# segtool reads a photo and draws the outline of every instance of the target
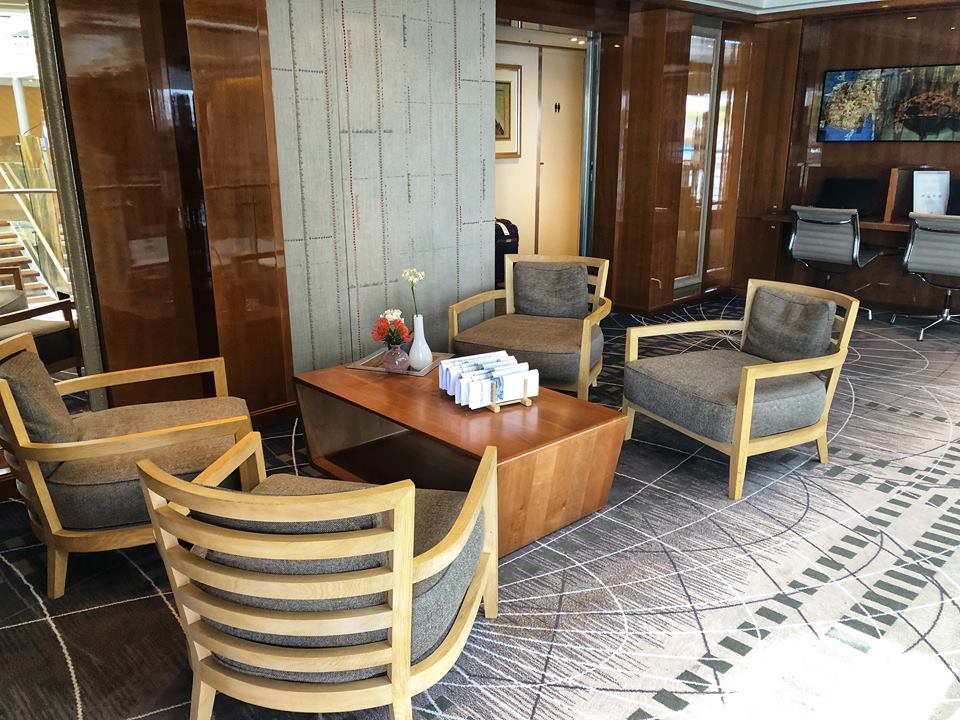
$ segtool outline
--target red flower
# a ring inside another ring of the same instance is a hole
[[[396,331],[400,334],[404,342],[408,342],[412,339],[408,329],[403,321],[399,320],[394,322],[393,326]]]
[[[390,329],[390,325],[388,319],[380,317],[376,322],[371,333],[372,339],[378,342],[383,342]]]

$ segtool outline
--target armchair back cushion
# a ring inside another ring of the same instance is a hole
[[[577,263],[525,262],[516,262],[513,271],[513,288],[515,312],[519,314],[547,317],[564,317],[582,319],[589,313],[587,265]]]
[[[28,309],[28,304],[26,292],[12,288],[2,288],[0,291],[0,315],[26,310]]]
[[[771,287],[761,287],[756,290],[751,306],[742,349],[746,353],[775,362],[817,357],[828,354],[836,309],[835,302]]]
[[[7,380],[31,442],[52,443],[73,442],[79,440],[79,433],[51,377],[37,354],[23,350],[0,363],[0,379]],[[47,477],[56,470],[60,463],[41,463],[41,472]]]

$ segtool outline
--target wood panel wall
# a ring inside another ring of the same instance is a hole
[[[758,24],[751,28],[752,44],[745,117],[744,142],[742,152],[731,286],[744,289],[748,279],[754,277],[771,279],[775,277],[779,250],[780,226],[763,222],[762,216],[783,211],[784,203],[784,188],[790,144],[794,97],[799,59],[802,24],[801,19]]]
[[[252,411],[265,410],[292,401],[289,325],[281,233],[269,61],[263,0],[189,1],[58,0],[57,15],[67,96],[106,369],[114,370],[222,354],[226,359],[231,392],[246,398]],[[114,404],[162,400],[198,395],[197,382],[178,381],[164,384],[124,387],[113,393]]]
[[[618,134],[598,137],[600,161],[597,168],[607,176],[598,197],[596,214],[609,213],[613,204],[615,218],[612,227],[608,218],[595,228],[594,253],[611,258],[614,269],[609,287],[615,305],[625,311],[645,311],[664,307],[672,302],[679,208],[684,116],[693,15],[682,11],[659,9],[631,13],[629,34],[622,39],[622,53],[609,55],[620,60],[620,70],[602,70],[601,91],[608,100],[616,95],[616,86],[604,88],[604,84],[619,81],[620,104],[600,104],[598,126],[603,129],[619,128]],[[612,158],[618,157],[616,198],[612,197]]]
[[[824,179],[831,176],[874,177],[885,189],[891,167],[915,167],[926,164],[960,173],[960,143],[890,142],[819,143],[816,139],[824,74],[826,70],[957,63],[960,56],[960,31],[950,29],[960,27],[960,8],[905,12],[901,11],[839,18],[805,19],[795,95],[788,167],[785,180],[783,205],[815,203]],[[835,277],[834,288],[856,294],[865,305],[882,308],[937,310],[942,302],[942,291],[931,288],[916,278],[903,274],[900,254],[877,259],[865,269]],[[785,254],[782,234],[777,243],[780,251],[778,276],[786,280],[811,283],[819,282],[817,275],[792,262]],[[905,245],[905,234],[863,230],[863,243],[895,248]]]
[[[105,364],[111,370],[192,359],[199,356],[194,300],[177,149],[176,131],[169,74],[178,70],[168,65],[161,2],[128,3],[123,0],[59,0],[57,6],[68,106],[74,141]],[[200,389],[195,379],[117,388],[112,398],[117,404],[195,396]]]
[[[249,406],[266,410],[292,400],[292,354],[282,227],[266,9],[263,0],[185,0],[184,5],[194,87],[208,239],[220,354],[225,358],[230,387],[242,389]]]

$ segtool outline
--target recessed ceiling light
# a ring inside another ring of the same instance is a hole
[[[621,47],[620,44],[614,44],[614,48],[619,48]]]
[[[917,16],[907,16],[905,20],[912,21],[917,19]]]
[[[579,45],[583,45],[585,44],[585,40],[579,40],[578,43]]]
[[[951,26],[950,29],[951,31],[956,30],[956,26]]]
[[[577,37],[571,37],[570,40],[572,42],[576,42],[580,39]]]

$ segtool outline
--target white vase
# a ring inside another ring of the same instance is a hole
[[[433,354],[427,343],[423,327],[423,315],[417,314],[414,318],[414,335],[412,344],[408,353],[410,360],[410,369],[416,371],[422,370],[428,366],[433,362]]]

